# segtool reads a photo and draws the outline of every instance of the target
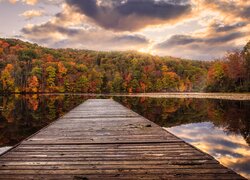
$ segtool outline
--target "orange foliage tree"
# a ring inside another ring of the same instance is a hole
[[[37,77],[35,76],[31,76],[28,80],[28,87],[27,91],[30,92],[34,92],[35,93],[39,91],[39,82]]]

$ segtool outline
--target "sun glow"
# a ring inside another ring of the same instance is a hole
[[[154,52],[155,51],[151,48],[153,47],[145,47],[147,48],[142,48],[138,49],[138,52],[143,53],[152,54],[153,56]]]

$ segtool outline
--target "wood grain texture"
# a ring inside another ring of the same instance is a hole
[[[0,157],[0,179],[103,179],[244,179],[239,175],[218,163],[215,159],[195,148],[148,120],[111,99],[90,99],[77,107],[50,125],[24,141]]]

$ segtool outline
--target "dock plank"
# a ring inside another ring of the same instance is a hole
[[[29,138],[23,141],[17,146],[0,157],[0,179],[245,179],[233,171],[223,166],[211,156],[197,149],[145,118],[130,110],[111,99],[90,99],[77,107],[50,125]]]

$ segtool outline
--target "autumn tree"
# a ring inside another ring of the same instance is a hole
[[[64,74],[65,76],[67,72],[67,70],[61,61],[60,63],[59,61],[58,66],[58,77],[59,79],[63,78]]]
[[[32,59],[36,59],[38,56],[36,52],[34,50],[30,49],[27,49],[19,51],[18,57],[20,61],[24,61],[28,63],[29,64],[31,63]]]
[[[5,92],[9,92],[7,93],[14,92],[14,79],[12,75],[13,71],[13,65],[11,64],[7,64],[3,71],[1,72],[1,76],[0,78],[2,86],[2,91]]]
[[[118,93],[116,92],[122,92],[122,83],[123,81],[121,76],[119,72],[116,72],[114,76],[112,82],[111,80],[109,86],[110,92],[114,93],[114,92]]]
[[[46,68],[46,72],[47,76],[46,83],[48,88],[50,92],[54,90],[55,90],[55,86],[56,86],[55,82],[56,76],[56,69],[54,67],[50,66]]]
[[[119,52],[102,52],[72,49],[55,49],[47,48],[19,40],[13,39],[0,39],[0,89],[11,92],[59,92],[88,92],[92,93],[127,92],[157,92],[180,91],[201,91],[204,89],[208,91],[234,92],[237,91],[250,91],[250,42],[247,44],[242,52],[233,52],[227,55],[223,60],[210,62],[204,61],[185,60],[172,57],[162,57],[139,53],[135,51]],[[11,69],[9,65],[13,65]]]
[[[28,92],[30,92],[37,93],[39,89],[39,82],[37,77],[35,76],[31,76],[28,80]]]
[[[35,76],[39,79],[41,79],[43,74],[42,69],[43,68],[38,67],[34,67],[31,72],[31,75]]]
[[[19,51],[18,56],[19,61],[23,62],[24,64],[24,68],[23,68],[24,70],[21,75],[22,77],[22,83],[23,81],[22,88],[25,89],[26,89],[27,85],[28,76],[32,68],[32,63],[31,65],[32,60],[37,58],[38,56],[36,52],[32,49],[26,49]]]
[[[124,76],[123,86],[123,89],[125,89],[125,91],[131,93],[132,91],[132,86],[131,88],[130,83],[132,79],[132,74],[130,73],[126,74]]]
[[[250,91],[250,41],[249,41],[244,48],[242,54],[243,52],[243,55],[245,59],[246,76],[246,81],[247,81],[245,86],[247,87],[246,90],[249,91]]]
[[[80,76],[80,77],[77,81],[76,83],[77,89],[78,92],[87,93],[89,88],[89,84],[90,84],[88,79],[87,76],[84,75]]]
[[[227,75],[226,77],[227,72],[226,72],[228,67],[227,66],[224,62],[218,61],[211,66],[211,67],[208,72],[207,81],[207,90],[210,91],[220,91],[224,90],[225,85],[227,80]]]
[[[231,53],[226,56],[227,70],[226,74],[228,78],[229,78],[232,84],[232,90],[234,90],[238,91],[237,88],[242,87],[245,80],[246,74],[245,58],[244,57],[241,52],[236,51]]]
[[[0,58],[4,53],[3,48],[0,47]]]
[[[101,87],[103,82],[102,79],[103,75],[95,69],[94,69],[89,73],[88,77],[89,81],[89,92],[92,93],[100,93],[101,91]]]
[[[58,85],[61,90],[62,93],[64,90],[63,88],[62,90],[64,83],[64,78],[67,73],[67,70],[62,62],[60,62],[57,64],[58,68],[58,74],[57,72],[58,82],[59,82]]]
[[[163,76],[162,80],[163,86],[166,91],[177,91],[177,90],[179,86],[179,76],[174,72],[168,72]]]

